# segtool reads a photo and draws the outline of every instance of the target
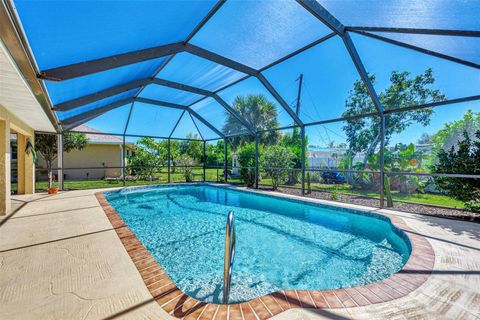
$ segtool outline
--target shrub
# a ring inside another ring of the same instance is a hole
[[[248,187],[252,187],[255,183],[255,143],[247,143],[240,148],[238,152],[238,162],[240,166],[240,175],[243,180]]]
[[[307,194],[311,194],[311,177],[309,171],[306,176],[307,182]]]
[[[338,192],[337,190],[333,190],[330,196],[331,200],[336,201],[338,201]]]
[[[192,182],[193,180],[192,171],[192,167],[194,164],[194,159],[190,157],[187,155],[180,155],[176,160],[177,165],[181,170],[186,182]]]
[[[288,178],[289,169],[294,165],[295,154],[289,149],[285,147],[281,146],[271,146],[266,148],[265,154],[262,158],[262,162],[265,172],[271,177],[272,181],[272,186],[275,191],[280,184],[285,182]]]
[[[440,149],[437,155],[437,162],[433,165],[432,172],[437,173],[453,173],[479,175],[480,171],[480,129],[475,134],[475,138],[473,142],[466,130],[463,134],[463,140],[459,141],[456,149],[454,145],[447,151]],[[441,177],[434,177],[437,186],[446,191],[449,195],[458,200],[465,202],[465,206],[472,211],[480,212],[480,179]]]
[[[135,147],[135,153],[128,158],[128,169],[130,174],[138,176],[141,179],[145,179],[152,180],[156,179],[161,167],[168,164],[168,140],[159,141],[148,137],[143,137],[136,142]],[[177,151],[177,141],[171,141],[170,152],[171,158],[176,158],[178,154]],[[174,173],[174,166],[171,172]]]

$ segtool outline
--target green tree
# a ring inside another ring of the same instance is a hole
[[[176,172],[176,164],[174,160],[178,158],[179,154],[179,141],[177,140],[170,139],[170,152],[171,172],[174,173]],[[163,143],[165,144],[165,148],[167,151],[168,153],[168,140],[164,140]],[[167,157],[168,159],[168,155],[167,153]]]
[[[279,126],[277,106],[263,95],[259,94],[253,95],[239,96],[235,98],[232,106],[239,114],[242,117],[255,128],[258,130],[279,128]],[[229,113],[227,113],[227,117],[223,129],[226,135],[232,135],[245,131],[244,126],[233,116]],[[267,145],[274,144],[278,142],[280,138],[280,131],[266,131],[259,134],[260,143]],[[236,150],[243,142],[253,142],[255,137],[251,135],[243,135],[231,139],[233,149]]]
[[[431,144],[432,142],[432,136],[426,133],[423,133],[419,139],[418,139],[417,143],[420,144]]]
[[[51,172],[53,161],[58,157],[57,150],[57,135],[53,134],[38,134],[35,138],[35,150],[40,153],[45,161],[47,169],[49,180],[49,188],[53,187],[52,186],[52,182],[53,178]],[[87,146],[89,140],[86,135],[82,133],[70,132],[65,132],[63,136],[63,147],[65,152],[69,152],[75,150],[81,150]]]
[[[265,148],[264,154],[262,158],[262,165],[267,175],[271,177],[273,189],[276,190],[280,184],[285,182],[287,179],[289,170],[285,168],[291,168],[294,163],[295,155],[290,149],[283,146],[277,145],[273,145]]]
[[[280,143],[283,146],[291,150],[295,156],[293,160],[294,162],[293,166],[296,168],[301,168],[302,150],[302,138],[298,128],[294,128],[291,134],[288,133],[282,136]],[[300,171],[291,170],[289,173],[288,184],[294,184],[298,183]],[[308,137],[305,138],[305,146],[309,145],[308,144]],[[305,153],[305,161],[307,161],[307,156]],[[306,162],[306,168],[308,165]],[[306,154],[306,147],[305,152]]]
[[[255,183],[255,152],[256,150],[254,141],[250,143],[246,143],[241,146],[238,151],[238,162],[240,166],[240,175],[243,180],[248,187],[252,187]],[[261,145],[258,146],[261,147]]]
[[[384,153],[384,164],[386,171],[394,172],[397,171],[406,171],[423,172],[424,170],[421,166],[421,160],[423,156],[423,152],[417,150],[415,145],[411,143],[407,145],[400,143],[391,148],[392,149],[385,148]],[[373,170],[380,170],[380,153],[379,151],[369,157],[367,164],[367,168]]]
[[[472,140],[469,133],[466,129],[463,133],[463,139],[457,142],[456,146],[452,145],[449,150],[439,149],[437,156],[437,160],[432,169],[433,173],[456,173],[476,175],[480,175],[480,130],[476,131]],[[466,207],[473,211],[480,212],[480,179],[459,178],[447,177],[434,177],[437,186],[446,191],[449,195],[458,200],[465,202]]]
[[[188,134],[186,139],[193,139],[191,140],[183,140],[179,143],[178,150],[181,155],[187,155],[191,158],[197,163],[199,163],[203,161],[203,142],[202,142],[200,137],[196,134]]]
[[[428,69],[423,73],[413,77],[407,72],[401,72],[393,71],[390,78],[390,84],[384,91],[379,93],[378,97],[385,110],[405,108],[409,106],[445,100],[445,96],[439,90],[431,88],[435,81],[432,70]],[[360,153],[365,155],[364,161],[358,168],[364,170],[369,159],[381,142],[380,129],[380,117],[373,116],[348,120],[343,128],[347,136],[348,148],[348,164],[352,169],[354,156]],[[426,108],[392,113],[386,116],[385,131],[385,141],[387,145],[392,135],[400,133],[413,124],[428,125],[433,112],[432,108]],[[376,112],[376,109],[362,81],[357,80],[346,102],[346,109],[342,116],[346,117]],[[375,84],[375,75],[369,75],[370,81]]]
[[[480,130],[480,112],[473,112],[472,110],[468,110],[464,115],[462,119],[450,122],[445,124],[444,127],[432,136],[431,139],[433,143],[434,152],[437,153],[443,150],[450,150],[452,146],[456,146],[458,141],[462,139],[465,133],[472,139],[473,139],[476,131]]]
[[[399,143],[392,149],[385,148],[384,153],[384,159],[385,170],[391,172],[403,172],[407,171],[416,172],[423,172],[426,170],[422,166],[422,159],[424,156],[424,152],[418,151],[413,143],[407,145]],[[386,175],[384,180],[386,197],[391,198],[390,190],[398,190],[402,193],[408,194],[419,190],[419,188],[423,187],[418,176],[404,175],[394,175],[392,176]],[[380,151],[370,156],[367,166],[368,169],[375,170],[380,170]],[[379,179],[372,179],[376,182],[375,187],[378,187]],[[391,200],[387,206],[393,206]]]
[[[153,179],[157,170],[166,163],[168,156],[168,149],[167,141],[156,141],[155,139],[147,137],[143,137],[136,142],[135,154],[128,159],[128,164],[132,173],[134,173],[145,179]]]
[[[207,144],[206,149],[206,162],[207,166],[223,166],[224,160],[224,141],[219,139],[215,145],[209,144]]]

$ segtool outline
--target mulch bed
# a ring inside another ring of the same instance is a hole
[[[411,213],[460,220],[472,221],[473,222],[480,223],[480,214],[465,210],[451,208],[441,207],[430,205],[394,201],[394,207],[389,209]],[[337,198],[335,201],[379,208],[379,200],[362,196],[352,195],[337,193]],[[306,197],[332,201],[331,194],[330,192],[320,191],[312,191],[311,193],[306,195]],[[290,188],[279,187],[276,191],[292,195],[301,196],[301,190],[296,188]],[[267,191],[272,191],[272,188],[268,186],[259,186],[260,189]]]

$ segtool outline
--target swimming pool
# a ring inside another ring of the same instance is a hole
[[[176,185],[126,189],[105,193],[106,198],[179,288],[187,294],[201,301],[220,303],[222,293],[225,226],[228,211],[234,211],[237,237],[236,255],[233,270],[230,303],[246,301],[265,294],[284,289],[308,289],[312,290],[333,289],[363,285],[383,279],[400,270],[409,258],[411,250],[410,242],[404,233],[393,226],[387,218],[371,213],[343,209],[331,206],[324,206],[208,185]]]

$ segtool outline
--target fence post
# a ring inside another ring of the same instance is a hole
[[[57,160],[58,176],[59,190],[64,190],[63,167],[64,165],[63,157],[64,155],[64,148],[63,144],[64,142],[63,135],[63,131],[62,133],[57,135]]]
[[[123,159],[122,164],[122,170],[123,182],[123,186],[127,185],[126,184],[126,168],[125,170],[126,162],[126,150],[125,133],[123,136],[122,154]]]
[[[301,156],[301,188],[302,196],[306,195],[305,194],[305,153],[306,149],[305,142],[305,128],[303,125],[301,128],[301,147],[302,151]]]
[[[207,181],[206,180],[206,141],[203,141],[203,182]]]
[[[167,146],[168,144],[167,153],[167,165],[168,165],[167,169],[168,173],[167,172],[168,178],[168,183],[171,183],[170,170],[171,172],[171,146],[170,137],[168,140]]]
[[[259,135],[257,132],[255,135],[255,188],[258,189],[259,183]]]
[[[380,133],[381,138],[380,145],[380,208],[384,208],[385,187],[384,189],[385,177],[385,170],[384,166],[385,162],[384,156],[385,140],[385,116],[382,112],[381,116]]]
[[[228,159],[228,153],[227,138],[224,138],[224,182],[227,183],[228,181],[227,165]]]

